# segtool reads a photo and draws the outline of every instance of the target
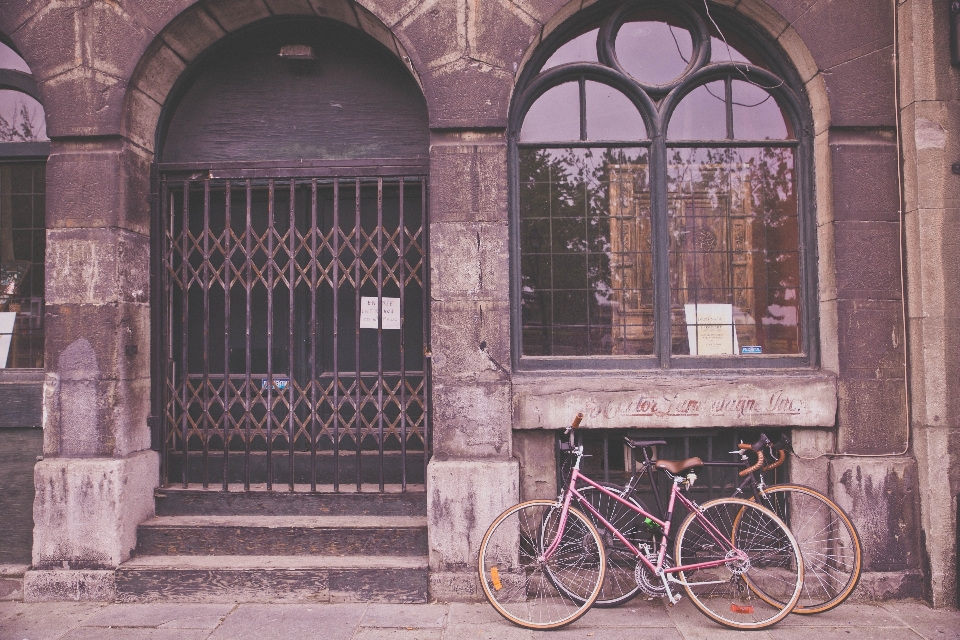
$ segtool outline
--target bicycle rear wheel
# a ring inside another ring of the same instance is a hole
[[[561,511],[555,501],[535,500],[516,505],[503,513],[491,524],[480,545],[478,566],[482,588],[491,605],[505,618],[520,626],[533,629],[554,629],[569,624],[584,615],[600,593],[605,567],[604,549],[597,531],[585,515],[571,507],[563,532],[559,531]],[[545,560],[540,558],[559,534],[561,542],[550,558]],[[555,580],[563,585],[563,590],[556,589]]]
[[[603,543],[606,556],[606,570],[601,591],[593,606],[602,608],[617,606],[634,598],[641,590],[636,578],[637,556],[631,551],[588,511],[584,509],[585,514],[595,526]],[[590,485],[579,490],[582,496],[633,545],[639,548],[644,545],[648,545],[654,554],[658,544],[650,532],[643,524],[643,517]],[[604,488],[622,497],[624,488],[616,485],[604,484]],[[631,496],[628,501],[642,508],[642,504]]]
[[[790,613],[801,594],[804,573],[799,547],[786,525],[769,510],[749,501],[732,498],[723,498],[705,503],[700,510],[691,512],[678,529],[675,550],[677,567],[721,560],[726,562],[718,566],[678,572],[690,600],[708,617],[725,626],[738,629],[761,629],[773,625]],[[760,590],[769,597],[763,598],[757,595]]]
[[[794,609],[794,613],[811,614],[827,611],[839,605],[849,597],[859,580],[862,568],[862,550],[859,535],[847,514],[830,499],[813,489],[800,485],[781,484],[765,487],[761,493],[761,503],[776,513],[787,525],[799,544],[803,560],[805,573],[804,586],[799,600]],[[767,596],[761,592],[759,597]]]

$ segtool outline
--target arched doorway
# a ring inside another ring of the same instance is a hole
[[[427,358],[427,111],[419,87],[398,59],[374,39],[337,21],[301,19],[262,22],[228,38],[188,69],[165,106],[157,143],[161,227],[155,235],[156,334],[160,340],[156,395],[162,404],[163,483],[242,489],[283,486],[292,491],[340,490],[341,485],[367,490],[422,484],[430,448]]]

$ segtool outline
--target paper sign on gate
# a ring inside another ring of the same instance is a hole
[[[379,310],[378,297],[361,297],[360,328],[365,328],[376,329],[379,327],[378,322]]]
[[[381,321],[383,329],[393,329],[398,330],[401,328],[400,313],[400,298],[384,297],[382,299]]]
[[[393,329],[397,330],[401,328],[400,319],[400,298],[382,297],[383,308],[379,310],[378,297],[361,297],[360,329],[367,328],[376,329],[381,326],[378,321],[382,322],[382,329]]]

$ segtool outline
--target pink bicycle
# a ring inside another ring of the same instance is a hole
[[[526,628],[554,630],[583,616],[600,594],[607,563],[604,541],[589,517],[572,505],[573,500],[603,526],[605,535],[632,552],[636,582],[664,595],[671,606],[681,599],[677,587],[682,587],[696,607],[719,624],[736,629],[761,629],[773,625],[790,613],[801,595],[804,573],[799,546],[786,525],[772,512],[754,502],[726,497],[698,505],[681,491],[692,486],[697,478],[693,470],[703,464],[699,457],[680,461],[660,460],[655,464],[673,480],[666,515],[663,521],[579,472],[584,447],[574,445],[573,430],[580,426],[581,413],[567,431],[571,439],[560,448],[575,457],[568,485],[556,501],[534,500],[515,505],[496,518],[487,531],[480,546],[478,567],[483,591],[494,608],[509,621]],[[638,514],[651,532],[650,542],[636,546],[600,513],[578,490],[578,485],[591,487]],[[674,507],[679,502],[690,512],[677,531],[672,559],[667,550]]]

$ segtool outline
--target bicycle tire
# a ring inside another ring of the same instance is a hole
[[[589,510],[583,509],[583,513],[588,517],[597,530],[604,547],[606,555],[606,568],[600,593],[592,606],[600,608],[607,608],[622,605],[641,592],[641,588],[637,583],[635,571],[638,560],[636,555],[609,531]],[[652,534],[643,524],[643,518],[636,513],[591,486],[578,489],[582,496],[609,522],[636,547],[648,543],[655,552],[657,543]],[[621,496],[625,490],[622,486],[606,483],[599,483],[605,488]],[[647,511],[642,503],[631,496],[627,500]],[[559,590],[564,587],[556,584]]]
[[[862,570],[862,546],[858,532],[847,514],[828,497],[809,487],[786,483],[765,487],[761,492],[762,504],[776,513],[788,526],[799,544],[804,563],[805,577],[804,589],[793,612],[801,614],[816,614],[835,608],[847,599],[858,584]],[[767,596],[763,593],[757,593],[762,598]]]
[[[478,567],[481,586],[487,599],[499,614],[518,626],[533,629],[555,629],[572,623],[587,612],[600,593],[606,564],[603,546],[598,533],[588,518],[576,509],[570,507],[559,547],[549,560],[543,562],[539,558],[558,533],[560,511],[555,501],[535,500],[515,505],[498,516],[485,533],[479,549]],[[565,588],[562,592],[556,588],[553,580],[561,578]],[[568,596],[569,591],[578,594],[577,600]]]
[[[678,567],[728,558],[724,564],[714,567],[678,572],[686,593],[697,608],[713,620],[727,627],[738,629],[762,629],[772,626],[788,615],[801,595],[804,573],[799,546],[786,525],[772,512],[754,502],[735,498],[721,498],[706,503],[686,517],[678,530],[675,546],[675,559]],[[738,550],[747,554],[743,561],[733,556],[734,552],[721,545],[716,533],[711,532],[711,525]],[[759,598],[759,588],[767,595],[775,594],[779,604],[773,604],[769,597]]]

